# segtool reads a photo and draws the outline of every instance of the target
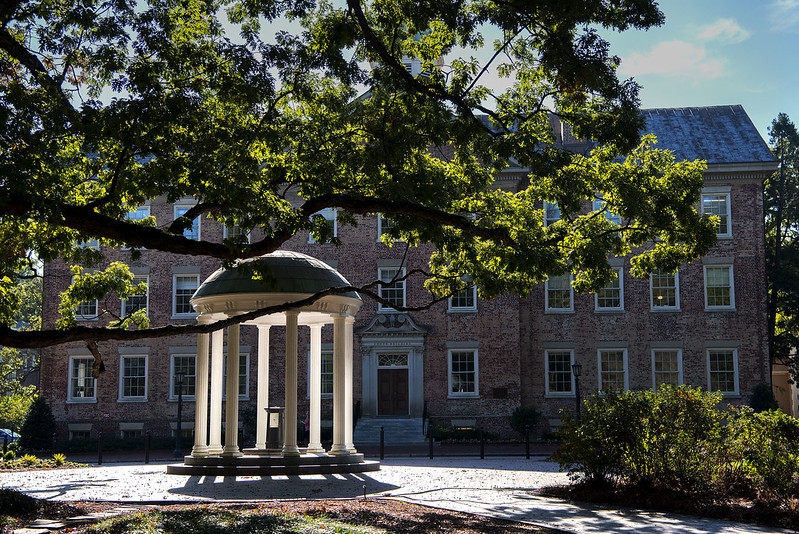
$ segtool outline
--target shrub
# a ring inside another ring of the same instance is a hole
[[[515,408],[510,417],[510,424],[512,429],[521,435],[523,440],[525,436],[526,427],[533,431],[541,419],[542,415],[538,410],[533,407],[526,407],[520,406]]]
[[[56,428],[56,423],[51,410],[42,397],[38,397],[29,408],[20,432],[19,445],[23,450],[42,450],[49,449],[52,445],[52,441]]]
[[[52,460],[54,465],[57,466],[62,466],[66,462],[66,458],[64,454],[58,453],[53,455]]]
[[[10,450],[9,450],[4,453],[3,457],[3,461],[7,462],[11,462],[15,459],[16,455],[14,451]]]
[[[736,411],[736,415],[730,423],[731,449],[736,451],[735,464],[736,481],[762,498],[769,500],[799,497],[799,451],[796,444],[799,443],[799,421],[778,410],[755,412],[751,407],[743,407]]]
[[[586,404],[581,422],[575,421],[569,413],[564,416],[561,432],[563,443],[555,458],[574,480],[605,485],[621,481],[635,485],[685,491],[706,491],[718,476],[717,460],[723,445],[723,413],[716,409],[722,396],[683,386],[678,388],[664,387],[657,392],[649,391],[610,392],[594,395]]]
[[[26,467],[31,467],[36,465],[41,461],[35,455],[25,454],[20,459],[21,464]]]

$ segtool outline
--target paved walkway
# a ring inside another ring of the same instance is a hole
[[[566,475],[559,472],[556,464],[541,459],[505,458],[474,459],[470,458],[389,458],[384,460],[380,471],[366,474],[288,477],[206,477],[166,475],[164,463],[146,465],[129,463],[109,464],[78,469],[0,473],[0,487],[14,488],[36,497],[63,500],[98,500],[146,503],[265,500],[270,499],[314,499],[376,496],[397,498],[434,507],[476,513],[538,524],[575,533],[635,532],[649,534],[703,534],[784,533],[789,531],[686,516],[588,505],[577,505],[561,500],[540,497],[532,491],[544,486],[568,482]]]

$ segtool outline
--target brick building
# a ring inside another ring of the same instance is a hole
[[[684,383],[722,391],[730,401],[745,402],[756,384],[768,382],[762,182],[776,167],[776,161],[741,106],[644,110],[648,131],[658,135],[658,147],[671,149],[678,159],[705,159],[708,163],[700,209],[720,216],[717,245],[707,256],[680,268],[675,274],[655,273],[648,280],[630,277],[628,262],[618,259],[619,279],[595,295],[575,295],[566,277],[554,277],[524,298],[506,295],[486,302],[470,289],[423,312],[397,313],[367,298],[355,319],[354,399],[359,403],[361,419],[356,430],[369,428],[369,420],[379,416],[406,419],[419,434],[416,420],[426,412],[437,425],[481,425],[501,433],[510,434],[508,415],[519,405],[537,407],[553,425],[561,408],[574,409],[575,387],[570,365],[582,363],[581,394],[608,388],[643,389],[662,383]],[[155,436],[175,431],[177,397],[174,372],[185,371],[183,428],[192,431],[196,336],[181,336],[130,343],[100,343],[106,370],[96,381],[91,378],[92,357],[81,344],[47,348],[42,355],[41,391],[58,420],[61,440],[93,436],[98,432],[132,438],[149,429]],[[389,222],[378,216],[360,218],[358,227],[337,227],[333,210],[324,213],[343,245],[316,244],[308,235],[297,235],[284,247],[324,260],[355,285],[379,278],[389,282],[398,272],[427,264],[430,249],[383,245],[378,238]],[[217,261],[143,250],[140,258],[131,262],[129,250],[105,250],[108,261],[124,260],[149,287],[147,297],[104,303],[111,311],[146,306],[151,325],[192,323],[196,317],[188,300],[201,282],[220,266]],[[255,327],[241,327],[240,398],[242,412],[255,406]],[[45,266],[44,323],[51,327],[57,318],[57,294],[68,286],[72,277],[67,265],[56,261]],[[274,327],[271,337],[270,405],[280,405],[284,396],[281,357],[283,329]],[[419,304],[429,298],[420,278],[384,284],[382,296],[398,303]],[[157,198],[131,213],[131,217],[155,216],[159,224],[169,223],[192,205],[192,198],[171,204]],[[299,420],[308,412],[308,378],[309,330],[304,328],[299,337]],[[332,388],[332,329],[323,328],[322,389],[328,415]],[[229,231],[210,219],[197,220],[189,233],[204,240],[220,241]],[[524,169],[509,169],[498,180],[499,186],[512,191],[521,186]],[[97,303],[85,303],[80,309],[86,324],[96,324]],[[588,148],[566,135],[558,140],[580,151]],[[547,218],[558,216],[557,206],[544,206]]]

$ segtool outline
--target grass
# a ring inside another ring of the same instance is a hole
[[[348,524],[324,517],[314,517],[289,513],[276,514],[257,510],[249,510],[237,508],[220,508],[203,506],[190,509],[153,511],[107,520],[86,530],[86,534],[224,534],[242,534],[254,532],[261,534],[305,534],[326,533],[349,534],[383,534],[388,531],[376,527]]]

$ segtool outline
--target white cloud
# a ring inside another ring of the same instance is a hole
[[[780,30],[787,30],[794,29],[799,23],[799,0],[776,0],[769,6],[770,12],[770,17],[773,29]]]
[[[685,77],[693,79],[712,79],[719,78],[724,72],[724,62],[720,60],[707,58],[707,53],[705,49],[683,41],[670,41],[659,43],[648,54],[634,53],[627,57],[623,58],[619,70],[621,76],[639,76],[649,74],[656,74],[673,77]]]
[[[742,42],[750,37],[751,33],[747,30],[743,28],[733,19],[720,19],[710,25],[706,25],[702,27],[697,37],[703,40],[719,40],[724,42],[733,44]],[[795,2],[799,2],[799,0],[790,0]]]

